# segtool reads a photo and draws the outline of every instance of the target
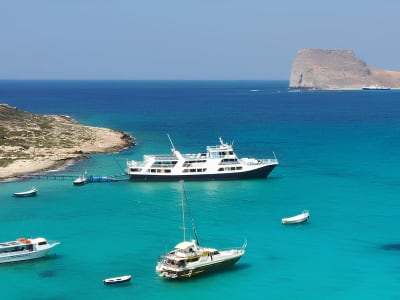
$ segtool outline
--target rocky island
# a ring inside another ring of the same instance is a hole
[[[68,116],[34,114],[17,109],[6,104],[0,104],[0,180],[11,178],[35,172],[58,168],[67,164],[73,160],[85,158],[87,154],[94,153],[113,153],[118,152],[134,144],[133,138],[124,132],[105,128],[86,126],[79,124]]]
[[[381,70],[368,65],[357,57],[353,51],[347,50],[311,49],[301,49],[294,60],[292,65],[289,88],[300,89],[337,90],[353,89],[358,90],[368,86],[378,86],[392,88],[400,88],[400,71],[395,71]]]

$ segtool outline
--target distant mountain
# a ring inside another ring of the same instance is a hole
[[[317,89],[324,90],[361,89],[365,86],[377,85],[393,88],[400,88],[400,71],[379,70],[368,65],[363,61],[357,58],[353,51],[347,50],[311,49],[301,49],[294,60],[292,66],[289,88],[294,88]]]

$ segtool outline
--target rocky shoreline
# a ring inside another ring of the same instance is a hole
[[[134,138],[121,131],[105,128],[81,125],[68,116],[34,114],[22,111],[6,104],[0,104],[0,180],[16,178],[24,175],[61,168],[66,166],[77,160],[88,158],[88,154],[97,153],[114,153],[119,152],[135,144]]]

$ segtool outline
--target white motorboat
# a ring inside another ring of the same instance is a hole
[[[241,179],[266,178],[270,173],[279,163],[276,157],[267,159],[243,158],[238,158],[233,149],[233,144],[227,144],[220,138],[220,144],[215,146],[207,146],[205,153],[189,154],[182,154],[175,148],[168,134],[172,149],[172,154],[150,155],[144,155],[144,160],[140,162],[132,160],[127,162],[127,173],[131,181],[167,181],[190,180],[226,180]]]
[[[124,275],[124,276],[109,278],[103,280],[103,283],[106,285],[118,284],[122,283],[126,283],[130,281],[132,277],[131,275]]]
[[[35,259],[40,258],[46,256],[51,249],[60,243],[56,241],[48,241],[41,237],[38,238],[20,238],[15,241],[5,242],[0,243],[0,263],[6,263],[20,261]]]
[[[25,197],[36,196],[38,191],[35,187],[32,187],[32,189],[26,191],[13,193],[13,196],[16,197]]]
[[[196,275],[212,271],[235,264],[245,253],[245,249],[247,245],[247,240],[241,248],[225,250],[216,250],[218,249],[200,246],[194,224],[192,225],[196,239],[189,241],[186,240],[185,211],[185,203],[184,205],[185,193],[182,183],[182,205],[183,227],[183,241],[177,244],[174,249],[166,254],[159,257],[159,260],[156,266],[156,273],[161,277],[169,279],[176,279],[189,278]],[[193,223],[193,218],[191,218],[192,222]]]
[[[310,214],[308,210],[304,210],[302,213],[295,216],[286,218],[282,218],[282,224],[295,224],[305,222],[309,220]]]
[[[82,175],[83,176],[80,176],[73,181],[73,185],[78,186],[83,185],[87,182],[86,177]]]

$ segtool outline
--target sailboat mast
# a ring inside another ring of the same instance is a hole
[[[185,206],[184,202],[185,194],[184,188],[183,181],[181,181],[182,187],[182,195],[181,199],[182,211],[183,229],[183,241],[186,241],[186,233],[185,210]]]
[[[200,245],[194,221],[191,211],[190,207],[189,202],[187,199],[186,194],[184,187],[183,180],[182,181],[182,192],[183,194],[182,199],[183,215],[184,213],[184,200],[186,200],[186,204],[188,208],[190,218],[192,225],[193,231],[196,239],[197,245]],[[186,228],[184,224],[184,238],[186,233],[185,234]]]

